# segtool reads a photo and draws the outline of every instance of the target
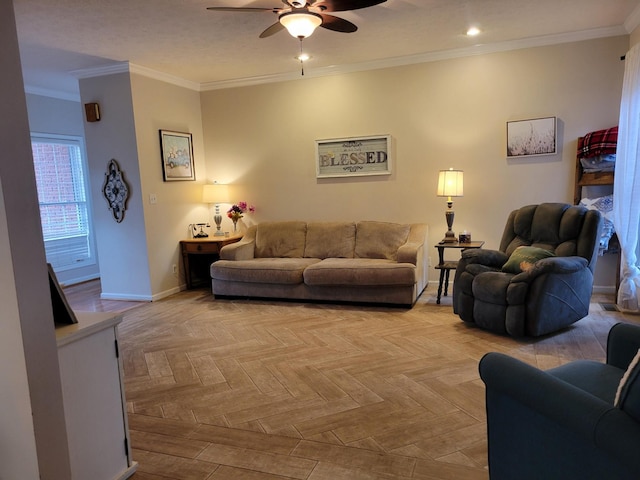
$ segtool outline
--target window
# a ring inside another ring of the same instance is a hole
[[[32,135],[32,148],[45,249],[47,260],[56,271],[66,270],[96,263],[89,212],[90,208],[87,197],[88,190],[83,155],[84,148],[81,138],[75,137],[46,135],[48,136]]]

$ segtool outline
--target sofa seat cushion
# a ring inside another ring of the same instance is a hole
[[[299,284],[303,282],[303,272],[309,266],[319,262],[319,259],[303,258],[259,258],[255,259],[236,261],[220,260],[212,264],[210,270],[211,276],[214,281],[219,280],[239,282],[258,283],[289,284]]]
[[[357,258],[349,259],[329,258],[309,266],[304,272],[304,283],[310,286],[393,286],[413,286],[416,282],[415,265],[408,263],[398,263],[394,261],[382,259],[367,259]]]

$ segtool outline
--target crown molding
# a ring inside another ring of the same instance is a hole
[[[631,34],[640,24],[640,6],[639,4],[624,22],[624,27],[627,33]]]
[[[200,85],[200,90],[205,91],[256,85],[260,84],[287,81],[372,70],[445,60],[494,53],[530,48],[582,41],[600,38],[629,35],[624,26],[614,26],[561,34],[543,36],[491,44],[481,44],[470,47],[391,58],[345,65],[335,65],[313,69],[306,66],[304,78],[296,72],[226,80],[204,83]]]
[[[627,35],[640,24],[640,4],[621,26],[607,27],[554,35],[542,36],[490,44],[481,44],[470,47],[398,57],[344,65],[334,65],[316,68],[306,67],[304,78],[296,71],[259,76],[199,83],[128,62],[122,62],[90,68],[71,71],[71,75],[78,79],[90,78],[128,72],[134,73],[199,92],[298,80],[387,68],[495,53],[610,37]],[[65,92],[58,92],[41,88],[25,86],[25,92],[34,94],[75,101],[79,101],[81,96]]]
[[[119,63],[84,69],[75,70],[70,72],[75,78],[80,79],[104,76],[121,73],[133,73],[137,74],[193,90],[200,91],[200,84],[172,75],[129,62],[119,62]]]
[[[29,94],[47,97],[62,100],[78,102],[80,101],[80,97],[79,93],[73,93],[39,87],[25,85],[24,89],[26,94]]]
[[[117,63],[111,64],[88,68],[70,71],[69,74],[78,79],[81,79],[97,77],[128,72],[129,70],[129,62],[119,62]]]
[[[168,74],[142,66],[131,63],[129,65],[130,72],[142,75],[151,78],[162,81],[192,90],[197,91],[201,91],[201,85],[197,82],[190,81],[183,78]]]

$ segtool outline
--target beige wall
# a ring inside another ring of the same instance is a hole
[[[94,221],[98,247],[103,298],[143,300],[155,300],[179,291],[184,282],[179,256],[179,241],[188,237],[188,224],[208,221],[208,207],[201,203],[202,187],[205,177],[205,162],[199,92],[136,74],[125,72],[80,80],[80,89],[83,102],[96,101],[101,105],[102,118],[98,123],[84,123],[94,207]],[[192,133],[197,181],[164,182],[160,150],[159,133],[161,129]],[[107,163],[111,158],[117,159],[129,187],[129,197],[124,218],[121,223],[116,223],[107,207],[102,191]],[[151,205],[150,194],[155,194],[157,202]]]
[[[497,248],[507,214],[518,206],[548,201],[572,202],[577,137],[591,131],[617,125],[624,65],[620,58],[629,48],[628,36],[617,37],[449,60],[395,68],[241,88],[203,92],[201,96],[207,172],[208,178],[235,184],[234,201],[245,200],[256,204],[257,212],[249,221],[296,219],[317,220],[351,220],[368,219],[404,222],[427,222],[430,226],[430,245],[437,243],[445,232],[445,200],[435,196],[437,171],[451,166],[465,171],[465,196],[455,200],[455,231],[470,230],[474,239],[485,239],[487,248]],[[315,139],[391,133],[393,140],[393,175],[350,179],[315,179]],[[557,115],[559,151],[557,155],[511,160],[505,159],[506,121]],[[613,286],[616,260],[604,258],[597,269],[606,271],[595,285]],[[435,248],[429,248],[430,257],[435,261]]]
[[[630,36],[630,47],[632,47],[637,44],[640,43],[640,27],[636,27],[633,31]]]
[[[184,280],[183,270],[179,267],[177,275],[173,273],[173,265],[180,266],[179,240],[189,237],[188,224],[210,222],[208,210],[202,203],[202,185],[205,181],[205,163],[199,93],[195,91],[134,74],[132,80],[133,102],[141,184],[141,194],[144,218],[151,285],[154,298],[158,298],[178,291]],[[159,133],[160,129],[192,133],[196,181],[180,181],[164,182],[160,150]],[[152,205],[149,200],[150,194],[155,194],[158,203]]]

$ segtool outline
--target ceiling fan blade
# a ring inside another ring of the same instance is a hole
[[[331,15],[323,14],[319,14],[322,18],[322,23],[320,26],[327,29],[338,32],[347,33],[352,33],[358,30],[356,25],[351,22],[341,18]]]
[[[387,0],[316,0],[315,2],[311,2],[311,7],[315,7],[328,12],[348,11],[371,7],[385,2]]]
[[[259,36],[259,38],[265,38],[273,35],[279,32],[285,28],[279,21],[272,25],[262,32]]]
[[[276,7],[272,8],[261,8],[255,7],[257,8],[249,7],[207,7],[207,10],[218,11],[222,11],[245,12],[265,12],[265,11],[269,12],[278,13],[281,9]]]

